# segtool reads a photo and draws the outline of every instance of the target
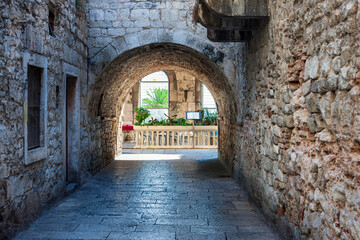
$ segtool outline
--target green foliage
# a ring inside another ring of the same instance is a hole
[[[88,0],[77,0],[75,1],[76,7],[85,8],[86,6],[85,2],[86,3],[88,3]]]
[[[166,114],[163,114],[168,118],[167,121],[171,127],[172,125],[179,126],[186,126],[193,125],[187,121],[185,120],[187,119],[181,118],[176,118],[177,115],[170,116]]]
[[[151,117],[151,119],[146,123],[144,123],[145,119],[147,119],[150,115],[150,111],[142,107],[138,108],[137,106],[135,109],[137,113],[135,117],[136,122],[135,125],[140,126],[190,126],[193,124],[192,123],[183,118],[176,118],[177,115],[174,115],[170,116],[166,114],[163,114],[168,118],[166,119],[158,120],[158,119]],[[217,125],[217,120],[218,114],[216,113],[210,113],[207,109],[203,109],[199,112],[201,112],[202,119],[196,122],[195,124],[198,125]]]
[[[187,121],[185,120],[187,119],[181,118],[176,118],[175,120],[174,118],[172,123],[173,125],[182,126],[188,126],[193,125]]]
[[[192,124],[185,119],[183,118],[175,118],[176,116],[177,115],[169,116],[165,114],[164,115],[169,119],[166,119],[158,120],[151,117],[151,119],[146,123],[140,124],[136,123],[135,125],[149,126],[191,126]]]
[[[164,113],[164,114],[168,119],[167,120],[170,126],[172,125],[173,120],[177,115],[170,116]]]
[[[142,107],[135,107],[136,114],[135,119],[137,122],[136,121],[135,125],[141,125],[145,120],[147,118],[150,116],[150,111]]]
[[[142,100],[142,103],[143,107],[148,108],[167,108],[168,106],[168,90],[166,89],[157,88],[153,89],[149,90],[151,91],[146,91],[146,93],[148,97]]]
[[[217,125],[217,121],[218,115],[217,113],[211,113],[207,110],[209,109],[202,109],[200,110],[201,114],[201,125]]]

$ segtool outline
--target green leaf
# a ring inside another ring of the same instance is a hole
[[[143,99],[142,102],[142,106],[146,108],[167,108],[168,106],[168,91],[167,89],[156,88],[146,91],[147,97],[148,98]]]

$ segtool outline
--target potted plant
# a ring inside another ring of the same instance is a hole
[[[150,116],[150,111],[142,107],[135,107],[135,110],[137,114],[136,113],[135,120],[138,121],[134,124],[137,126],[141,126],[144,121]]]

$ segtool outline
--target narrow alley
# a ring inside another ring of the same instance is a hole
[[[154,239],[158,240],[167,239],[212,239],[216,240],[227,239],[260,239],[269,240],[277,238],[233,179],[229,177],[227,172],[220,162],[214,158],[217,154],[217,150],[164,150],[152,150],[126,150],[128,154],[123,154],[95,176],[74,193],[63,200],[37,221],[29,229],[17,235],[16,239],[147,239]],[[133,154],[142,151],[142,154]]]
[[[220,240],[248,239],[253,240],[360,240],[360,0],[294,0],[282,1],[256,0],[0,0],[0,240],[67,239]]]

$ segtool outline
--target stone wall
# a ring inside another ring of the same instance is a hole
[[[87,56],[86,42],[87,34],[86,23],[84,17],[84,9],[76,8],[73,0],[47,1],[19,1],[2,0],[0,4],[0,73],[1,77],[0,86],[0,224],[0,239],[6,239],[14,234],[39,215],[44,208],[60,197],[64,195],[65,189],[63,120],[64,116],[64,71],[71,72],[75,71],[81,86],[79,96],[82,100],[81,117],[86,109],[86,98],[87,64],[86,60]],[[45,133],[44,138],[46,149],[44,159],[31,164],[25,164],[25,140],[26,106],[27,100],[24,96],[26,92],[27,74],[23,69],[27,67],[27,63],[35,62],[38,57],[46,67],[43,71],[43,87],[47,87],[45,102]],[[48,19],[50,7],[55,15],[53,36],[49,35]],[[86,136],[81,130],[81,138],[77,144],[86,142]],[[87,175],[86,167],[81,165],[78,169],[84,169],[79,175]],[[33,59],[27,62],[27,56]],[[82,122],[84,128],[86,124]]]
[[[270,21],[257,32],[247,47],[247,82],[242,91],[247,93],[242,95],[243,109],[241,110],[243,118],[238,127],[239,137],[236,142],[239,154],[234,171],[235,177],[243,183],[271,222],[277,226],[286,238],[309,239],[359,239],[360,233],[360,174],[359,164],[360,160],[360,43],[359,22],[360,18],[359,1],[346,0],[342,1],[269,1]]]
[[[220,155],[230,169],[235,154],[224,149],[232,149],[232,138],[236,137],[226,132],[232,132],[238,118],[236,96],[239,83],[236,78],[238,71],[237,61],[239,57],[238,50],[242,43],[218,43],[210,42],[207,38],[206,31],[203,27],[194,25],[192,21],[192,12],[195,2],[191,0],[138,1],[96,0],[89,0],[88,9],[88,18],[89,36],[88,40],[89,52],[89,122],[94,134],[101,132],[101,138],[91,135],[90,152],[94,153],[89,161],[99,167],[103,163],[100,159],[107,158],[106,162],[111,161],[115,153],[116,137],[118,130],[118,118],[126,96],[136,82],[147,74],[161,70],[168,70],[185,71],[209,80],[207,87],[213,92],[217,92],[218,104],[225,106],[221,118],[224,134],[220,136]],[[111,124],[114,128],[106,132],[103,124]],[[201,70],[207,63],[210,67],[205,71]],[[192,58],[190,52],[200,57]],[[189,57],[178,56],[180,52]],[[205,57],[204,61],[200,63],[197,59],[201,59]],[[136,53],[139,59],[134,63]],[[151,53],[158,50],[158,55]],[[173,50],[178,47],[178,52]],[[234,107],[234,111],[228,110]]]
[[[169,107],[170,111],[169,112],[170,116],[177,115],[177,118],[182,118],[186,119],[186,111],[199,111],[201,107],[201,82],[193,76],[185,72],[175,72],[173,77],[170,80],[170,100]]]

